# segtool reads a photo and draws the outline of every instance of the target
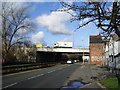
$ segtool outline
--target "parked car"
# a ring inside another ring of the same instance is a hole
[[[77,60],[78,63],[80,60]]]
[[[77,61],[78,60],[74,60],[75,64]]]
[[[73,60],[67,60],[67,64],[73,64]]]

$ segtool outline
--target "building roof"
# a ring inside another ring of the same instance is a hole
[[[120,41],[120,37],[116,34],[113,34],[109,36],[111,37],[111,38],[116,41]]]
[[[102,38],[100,35],[93,35],[95,36],[90,36],[90,43],[103,43]]]
[[[104,44],[105,43],[109,42],[109,39],[103,39]]]

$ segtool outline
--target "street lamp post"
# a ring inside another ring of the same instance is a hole
[[[83,65],[84,63],[84,44],[83,46]],[[83,39],[82,41],[84,41]]]
[[[74,33],[75,33],[77,29],[73,31],[73,48],[74,46]],[[83,49],[83,65],[84,63],[84,48]],[[84,41],[83,38],[82,41]],[[84,45],[82,46],[84,47]]]
[[[84,47],[83,49],[83,65],[84,63]]]
[[[74,37],[75,29],[73,32],[73,48],[74,46]]]
[[[74,33],[75,33],[77,29],[73,31],[73,48],[74,46]]]

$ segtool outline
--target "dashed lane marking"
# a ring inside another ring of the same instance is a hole
[[[10,76],[19,74],[26,73],[34,71],[43,70],[48,68],[40,69],[42,68],[38,69],[32,70],[22,72],[14,73],[6,75],[4,75],[0,76],[1,77]],[[60,66],[64,66],[66,65],[62,65]]]
[[[41,74],[39,75],[28,78],[28,80],[38,77],[43,76],[45,74]]]
[[[34,71],[42,70],[44,69],[36,69],[34,70],[24,71],[22,72],[14,73],[6,75],[0,76],[1,77],[10,76],[19,74],[26,73]],[[46,68],[45,67],[45,69],[46,69]]]
[[[45,74],[41,74],[39,75],[28,78],[28,80],[38,77],[43,75]],[[64,68],[60,68],[56,70],[53,70],[46,73],[51,73],[56,71],[59,70],[66,68],[65,66]],[[72,65],[68,65],[67,67],[70,66]]]
[[[33,70],[22,72],[12,74],[6,75],[3,76],[9,76],[18,74],[30,72],[40,70],[44,70],[42,69],[36,69],[38,70]],[[56,71],[59,70],[63,69],[67,67],[72,66],[70,65],[67,66],[62,68],[56,69],[58,70],[53,70],[49,72],[46,73],[51,73]],[[43,76],[45,74],[41,74],[39,75],[38,75],[28,78],[28,80],[38,77]],[[11,84],[4,87],[2,89],[10,87],[16,84],[17,84],[17,82],[12,84]],[[63,66],[65,66],[64,64]]]
[[[53,70],[54,73],[56,70]]]
[[[11,84],[4,87],[2,89],[10,87],[16,84],[17,84],[17,82],[12,84]]]
[[[46,72],[48,73],[52,73],[54,71],[48,71],[50,72]]]

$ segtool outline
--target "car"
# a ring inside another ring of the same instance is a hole
[[[67,64],[73,64],[73,60],[67,60]]]
[[[78,63],[80,60],[77,60]]]
[[[75,64],[77,61],[78,60],[74,60]]]

